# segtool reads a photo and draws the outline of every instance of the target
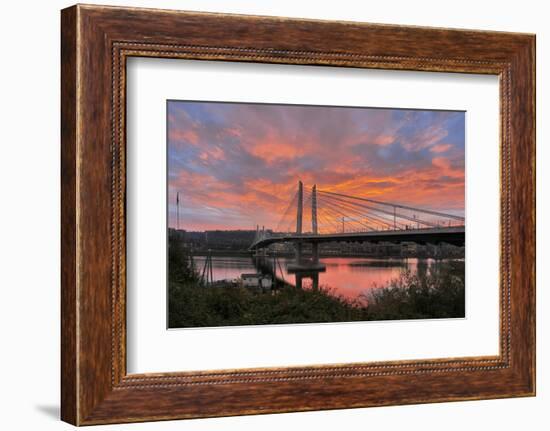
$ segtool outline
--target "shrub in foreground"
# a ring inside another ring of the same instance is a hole
[[[375,286],[355,300],[351,301],[337,294],[331,289],[325,286],[317,290],[296,288],[287,286],[273,292],[263,293],[249,288],[219,285],[210,287],[201,286],[194,277],[183,277],[176,281],[171,281],[169,287],[169,327],[192,327],[331,322],[441,318],[465,317],[464,263],[459,261],[444,262],[432,269],[419,271],[415,274],[405,271],[396,279],[384,286]]]

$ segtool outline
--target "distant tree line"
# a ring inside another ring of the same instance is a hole
[[[247,250],[252,243],[256,234],[256,230],[214,230],[199,232],[179,230],[182,236],[185,244],[195,250],[205,250],[209,248],[220,250],[230,250],[234,251],[239,250]]]

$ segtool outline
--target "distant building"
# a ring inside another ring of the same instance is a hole
[[[419,251],[420,249],[418,244],[411,242],[405,242],[401,244],[401,253],[408,256],[409,255],[416,255]]]
[[[243,284],[244,287],[259,287],[260,285],[260,280],[262,276],[263,275],[255,273],[253,274],[242,274],[241,277]]]
[[[244,287],[252,287],[266,289],[271,289],[272,285],[272,281],[271,277],[267,275],[263,275],[260,273],[251,273],[247,274],[242,274],[241,277],[242,283]]]
[[[262,289],[271,289],[272,285],[272,281],[271,277],[267,276],[265,276],[260,279],[260,282]]]

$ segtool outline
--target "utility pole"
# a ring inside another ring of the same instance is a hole
[[[213,271],[212,256],[210,248],[209,250],[209,256],[208,254],[209,261],[210,279],[211,284],[215,283],[214,282],[213,277]]]
[[[212,256],[211,249],[208,249],[208,253],[206,257],[202,272],[201,279],[204,286],[207,286],[213,284],[214,280],[213,279],[213,275]]]
[[[179,232],[179,192],[177,192],[176,200],[177,212],[177,223],[176,228]]]

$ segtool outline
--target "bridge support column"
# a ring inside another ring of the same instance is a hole
[[[319,251],[318,246],[320,245],[316,242],[313,242],[312,245],[312,259],[313,263],[318,263],[319,261]]]
[[[295,247],[296,256],[296,260],[298,264],[302,261],[302,242],[300,241],[298,242],[296,242]]]
[[[319,273],[317,272],[311,276],[312,282],[312,289],[314,290],[318,290],[319,288]]]

